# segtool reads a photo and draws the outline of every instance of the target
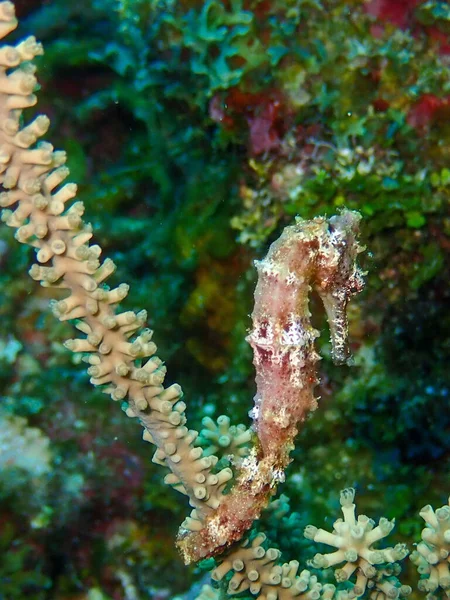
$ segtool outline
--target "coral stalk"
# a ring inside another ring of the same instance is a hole
[[[67,349],[84,354],[92,384],[98,386],[115,401],[126,403],[128,416],[137,418],[144,428],[144,439],[158,446],[153,460],[168,467],[172,471],[166,478],[166,482],[188,496],[195,511],[190,519],[191,527],[199,527],[202,518],[215,509],[221,501],[222,491],[233,474],[229,468],[212,473],[218,457],[204,455],[202,448],[196,446],[197,433],[186,428],[185,406],[180,385],[174,384],[165,389],[163,385],[166,369],[156,354],[157,349],[150,330],[145,328],[146,312],[118,312],[119,303],[127,296],[129,287],[124,282],[113,290],[105,283],[116,267],[110,259],[100,262],[101,247],[89,244],[93,235],[91,226],[82,220],[84,209],[83,203],[75,200],[77,188],[74,183],[64,183],[70,171],[64,165],[66,158],[65,152],[55,151],[50,143],[38,140],[46,133],[50,124],[47,116],[39,115],[29,124],[22,124],[22,110],[36,104],[37,99],[33,92],[36,86],[35,67],[30,61],[43,52],[42,47],[32,36],[14,46],[3,45],[0,49],[0,172],[2,220],[16,230],[15,239],[35,247],[37,262],[30,268],[30,275],[43,286],[54,289],[60,298],[52,303],[52,312],[61,321],[72,321],[81,333],[79,338],[65,341]],[[0,40],[17,27],[17,21],[12,2],[0,2]]]

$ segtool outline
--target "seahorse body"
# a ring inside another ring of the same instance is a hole
[[[284,465],[287,459],[283,454],[291,449],[298,425],[317,405],[313,389],[317,383],[316,364],[320,358],[314,348],[314,340],[319,334],[310,323],[309,298],[311,289],[316,290],[324,303],[330,326],[333,359],[338,363],[344,363],[349,358],[346,308],[350,297],[363,288],[362,274],[356,265],[356,256],[362,250],[356,240],[361,215],[351,211],[344,211],[332,219],[317,218],[311,221],[298,220],[294,226],[287,227],[278,240],[273,243],[265,259],[257,263],[258,281],[255,293],[255,306],[252,316],[253,328],[247,339],[253,348],[257,390],[252,415],[264,456],[272,455]]]
[[[251,413],[258,438],[258,444],[240,466],[235,484],[212,515],[208,516],[200,530],[195,532],[181,532],[177,543],[187,563],[218,554],[232,543],[239,540],[267,504],[279,481],[283,480],[299,425],[317,405],[313,390],[317,383],[316,364],[320,358],[313,347],[318,333],[310,323],[309,296],[312,289],[316,290],[324,303],[330,325],[333,359],[340,364],[348,359],[346,307],[351,296],[362,290],[363,284],[362,274],[356,264],[357,254],[362,250],[357,241],[360,214],[345,210],[339,215],[329,219],[319,218],[309,221],[298,219],[295,225],[286,228],[278,240],[272,244],[265,259],[257,263],[258,281],[255,292],[255,306],[252,314],[253,328],[247,339],[253,348],[257,388],[254,407]]]

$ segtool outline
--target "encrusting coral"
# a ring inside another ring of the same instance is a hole
[[[389,521],[381,520],[377,528],[366,516],[355,520],[354,491],[344,490],[340,496],[345,522],[335,522],[335,535],[308,527],[308,537],[338,547],[331,557],[315,556],[313,568],[347,562],[337,573],[337,580],[344,583],[356,571],[356,583],[343,590],[319,582],[317,575],[302,569],[296,560],[280,564],[280,551],[264,547],[264,534],[242,538],[267,505],[288,465],[299,426],[316,406],[314,388],[317,382],[314,342],[317,333],[310,323],[309,294],[313,287],[323,301],[330,324],[333,358],[340,364],[348,359],[346,310],[349,299],[362,289],[362,275],[357,265],[359,213],[345,210],[330,219],[297,220],[271,247],[266,258],[257,264],[258,274],[252,330],[248,339],[254,351],[257,388],[252,414],[257,441],[247,454],[240,446],[250,440],[248,432],[221,421],[236,440],[234,466],[215,470],[219,457],[198,445],[198,433],[186,426],[185,406],[179,384],[163,387],[166,369],[157,355],[151,331],[145,327],[146,311],[118,313],[117,308],[129,290],[124,282],[112,290],[104,283],[116,268],[110,259],[100,262],[101,247],[89,244],[93,234],[91,226],[83,222],[84,204],[75,201],[76,185],[64,182],[69,173],[65,154],[44,141],[36,142],[48,131],[49,119],[41,114],[26,126],[22,124],[22,109],[36,105],[34,57],[43,53],[41,46],[32,36],[14,46],[3,45],[0,50],[0,182],[5,190],[0,196],[3,222],[16,230],[15,239],[35,247],[37,263],[30,268],[31,277],[45,287],[60,290],[51,310],[60,321],[72,321],[83,336],[66,341],[66,348],[84,355],[92,383],[123,404],[127,415],[138,419],[144,429],[144,439],[157,447],[153,460],[171,470],[164,481],[188,497],[193,510],[181,526],[178,543],[186,563],[208,557],[218,557],[212,576],[215,581],[227,580],[229,596],[248,590],[258,600],[283,600],[295,597],[330,600],[334,595],[360,596],[367,592],[392,598],[410,591],[398,583],[396,562],[407,555],[403,545],[378,551],[371,546],[393,529]],[[431,508],[421,513],[431,528],[417,552],[428,562],[421,572],[428,576],[420,586],[428,591],[450,588],[448,573],[448,511],[445,506],[434,514]],[[17,27],[13,3],[4,1],[0,3],[0,39]],[[209,421],[204,427],[216,434]]]

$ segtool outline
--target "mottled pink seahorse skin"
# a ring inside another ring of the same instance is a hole
[[[318,218],[311,221],[298,220],[296,225],[286,228],[278,240],[272,244],[265,259],[256,263],[258,274],[254,310],[252,314],[253,328],[247,339],[253,349],[257,389],[252,416],[264,456],[277,456],[284,465],[285,459],[280,454],[291,449],[298,425],[317,404],[314,393],[316,382],[316,363],[320,358],[314,348],[314,340],[319,334],[310,323],[309,298],[311,287],[318,292],[325,306],[330,327],[333,359],[339,364],[349,359],[346,309],[349,299],[363,288],[362,274],[356,265],[356,256],[362,250],[356,240],[360,216],[357,212],[345,211],[329,220]]]
[[[338,363],[344,363],[349,359],[346,308],[351,297],[363,288],[362,274],[356,263],[356,257],[362,249],[357,242],[360,216],[357,212],[344,210],[340,215],[327,219],[319,218],[309,221],[297,219],[296,224],[285,229],[279,239],[272,244],[266,257],[257,263],[258,281],[255,292],[255,305],[252,315],[253,327],[247,339],[253,349],[257,389],[251,414],[258,440],[249,457],[242,461],[233,487],[215,511],[206,518],[202,530],[193,532],[182,532],[178,540],[178,545],[187,563],[218,554],[242,537],[267,504],[284,474],[299,426],[317,405],[313,392],[317,382],[316,362],[320,359],[314,348],[314,341],[318,334],[310,323],[309,297],[312,289],[316,290],[324,303],[330,327],[333,359]]]

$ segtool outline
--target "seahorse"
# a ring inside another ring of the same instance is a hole
[[[181,531],[178,544],[187,562],[215,555],[240,538],[266,506],[279,481],[283,481],[299,426],[317,406],[314,389],[318,382],[316,364],[320,358],[313,344],[319,333],[311,326],[309,300],[311,290],[317,291],[324,305],[330,328],[333,361],[341,365],[349,360],[347,312],[346,308],[351,297],[364,289],[363,273],[356,263],[357,256],[363,249],[358,242],[360,214],[354,211],[343,210],[338,216],[305,220],[298,218],[293,226],[286,227],[281,235],[271,246],[265,258],[256,262],[258,275],[252,319],[253,327],[247,338],[253,350],[257,389],[251,414],[258,441],[249,456],[241,463],[234,486],[214,513],[207,518],[202,529],[196,532]]]

